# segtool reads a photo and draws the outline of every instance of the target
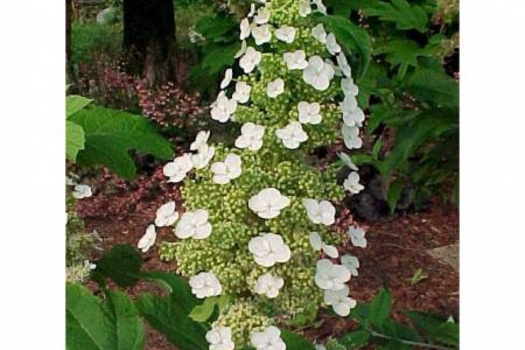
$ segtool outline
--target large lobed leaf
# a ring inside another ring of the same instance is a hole
[[[87,166],[102,165],[106,166],[124,178],[131,179],[135,176],[136,168],[134,163],[128,152],[132,149],[151,154],[163,159],[170,159],[173,155],[170,145],[164,138],[157,133],[153,125],[146,118],[121,111],[97,107],[89,109],[80,110],[70,117],[71,121],[82,127],[85,133],[85,148],[78,153],[77,161]]]
[[[66,344],[68,350],[143,350],[145,335],[142,322],[132,301],[124,293],[106,291],[106,299],[102,301],[81,285],[75,284],[67,284],[66,289]]]
[[[428,18],[426,12],[422,7],[415,5],[411,5],[405,0],[391,0],[391,2],[383,2],[383,1],[373,4],[375,6],[364,9],[365,14],[370,17],[376,16],[385,21],[394,22],[398,30],[407,30],[414,29],[422,33],[426,31],[428,24]]]
[[[70,95],[66,97],[66,117],[68,118],[72,116],[76,113],[83,109],[90,104],[93,100],[81,96],[75,95]]]
[[[100,285],[105,286],[107,278],[111,278],[116,284],[122,287],[130,287],[137,283],[142,276],[141,273],[141,269],[143,262],[142,258],[132,246],[127,244],[113,246],[109,252],[102,258],[96,261],[96,268],[92,274],[92,278],[97,281]]]
[[[70,161],[75,162],[79,151],[84,149],[85,139],[85,135],[83,129],[78,125],[70,121],[66,121],[66,156]]]
[[[443,72],[432,69],[420,69],[411,76],[406,84],[407,89],[417,100],[437,105],[455,109],[459,108],[459,83]]]
[[[197,305],[197,301],[186,282],[181,278],[171,274],[163,273],[150,273],[145,275],[146,278],[158,282],[165,287],[169,292],[169,296],[160,296],[149,293],[143,294],[137,299],[136,304],[141,314],[148,322],[155,329],[166,337],[168,341],[181,349],[202,350],[208,350],[208,344],[205,339],[207,328],[204,324],[196,322],[187,316],[191,310]]]

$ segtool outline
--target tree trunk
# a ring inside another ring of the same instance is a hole
[[[175,78],[175,25],[173,0],[124,0],[124,39],[123,43],[128,62],[128,70],[133,74],[143,77],[151,84],[156,85]]]
[[[72,14],[72,0],[66,0],[66,76],[68,76],[72,73],[71,66],[71,36]]]

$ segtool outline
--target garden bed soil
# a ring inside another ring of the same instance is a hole
[[[459,278],[457,268],[429,251],[441,247],[452,245],[458,243],[458,214],[457,207],[434,203],[425,210],[417,213],[402,213],[387,221],[369,223],[367,233],[368,245],[366,249],[347,246],[342,249],[360,259],[359,277],[351,279],[350,288],[352,297],[359,301],[369,301],[385,282],[393,296],[393,314],[395,319],[404,320],[403,310],[417,310],[434,313],[446,317],[453,316],[456,321],[459,316]],[[131,214],[118,220],[112,218],[100,219],[86,219],[85,223],[88,231],[97,230],[102,239],[100,245],[105,251],[115,244],[130,244],[135,246],[155,217],[155,211],[161,203],[147,203],[140,214]],[[322,313],[320,317],[325,320],[321,328],[308,330],[304,334],[311,340],[321,342],[331,336],[342,334],[356,326],[352,321]],[[158,243],[143,256],[145,270],[174,271],[174,263],[159,260]],[[146,350],[165,350],[176,349],[154,330],[147,326]],[[147,282],[140,282],[135,286],[126,290],[133,298],[146,291],[161,292],[159,287]],[[158,228],[157,242],[175,240],[171,228]],[[418,280],[413,278],[418,270],[426,277]],[[96,285],[90,281],[89,285],[95,293],[99,292]]]

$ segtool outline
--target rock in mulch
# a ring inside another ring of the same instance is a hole
[[[431,256],[435,258],[443,261],[447,263],[451,266],[457,271],[459,271],[459,242],[454,244],[445,246],[432,249],[426,252]]]

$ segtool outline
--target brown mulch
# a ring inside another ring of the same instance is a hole
[[[368,245],[366,249],[346,247],[347,252],[358,257],[360,261],[359,276],[351,279],[350,288],[352,297],[359,301],[369,301],[385,282],[393,296],[393,314],[395,319],[404,320],[401,310],[419,310],[433,313],[446,317],[451,316],[459,320],[459,273],[451,266],[429,255],[426,250],[456,243],[459,239],[459,222],[457,207],[434,203],[425,210],[417,213],[401,214],[387,221],[368,223],[367,237]],[[95,228],[104,241],[99,245],[106,250],[116,244],[131,244],[135,246],[155,216],[155,209],[163,203],[154,201],[145,212],[127,217],[121,220],[103,219],[87,219],[85,223],[88,233]],[[322,316],[325,321],[322,327],[307,333],[308,338],[320,340],[343,333],[354,326],[351,321],[333,317]],[[159,260],[158,243],[143,256],[145,260],[144,270],[174,271],[174,263],[167,263]],[[147,326],[146,350],[171,350],[176,349],[154,330]],[[146,282],[141,282],[125,291],[134,297],[146,291],[159,292],[159,288]],[[157,229],[157,242],[174,240],[172,230],[167,228]],[[414,284],[410,281],[419,268],[427,277]],[[90,285],[96,293],[97,287],[92,282]]]

